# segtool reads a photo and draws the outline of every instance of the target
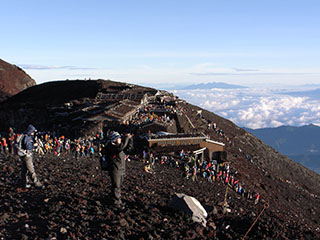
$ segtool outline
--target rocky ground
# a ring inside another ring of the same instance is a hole
[[[220,182],[209,183],[200,178],[195,182],[183,178],[181,170],[167,166],[156,164],[154,174],[145,173],[143,163],[137,160],[128,161],[127,175],[125,179],[123,190],[123,198],[127,208],[123,210],[113,209],[110,204],[110,180],[106,173],[99,169],[97,158],[93,159],[85,158],[78,160],[69,155],[56,156],[52,155],[47,155],[43,157],[36,157],[35,163],[37,172],[45,186],[45,190],[39,190],[32,188],[24,190],[16,186],[20,168],[20,161],[16,158],[0,156],[0,189],[1,194],[0,205],[0,239],[168,239],[241,239],[255,220],[265,205],[264,200],[256,205],[250,200],[244,199],[229,189],[227,199],[229,206],[225,212],[222,206],[225,194],[226,186]],[[320,239],[320,234],[314,231],[310,231],[297,224],[290,224],[285,221],[284,211],[276,212],[270,208],[266,209],[251,231],[246,239]],[[192,221],[190,215],[175,211],[168,207],[168,202],[175,192],[188,194],[197,198],[208,211],[207,224],[206,228]]]

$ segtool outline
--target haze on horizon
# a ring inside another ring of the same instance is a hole
[[[23,68],[38,84],[53,80],[76,79],[109,79],[149,86],[166,88],[178,85],[212,82],[222,82],[258,88],[280,88],[286,86],[298,86],[308,84],[320,84],[320,29],[320,2],[315,0],[300,1],[296,0],[230,1],[205,0],[195,1],[123,1],[119,2],[98,0],[88,1],[80,0],[58,1],[23,1],[14,0],[1,2],[2,12],[0,16],[1,25],[0,58]]]

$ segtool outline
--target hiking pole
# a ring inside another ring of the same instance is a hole
[[[266,204],[265,202],[264,207],[256,219],[248,230],[247,232],[242,239],[243,240],[247,237],[248,234],[256,223],[257,221],[260,217],[264,211],[264,210],[269,208],[269,204],[267,202]]]

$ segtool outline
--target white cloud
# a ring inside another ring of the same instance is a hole
[[[277,121],[278,120],[272,120],[270,123],[272,128],[273,127],[278,127],[284,125],[283,122]]]
[[[21,64],[20,67],[27,70],[59,70],[63,69],[72,70],[96,70],[97,68],[84,67],[68,66],[59,66],[37,65],[25,64]]]
[[[268,89],[247,88],[249,89],[238,89],[190,90],[186,91],[178,90],[174,93],[183,99],[185,99],[189,102],[214,112],[219,115],[231,120],[238,125],[252,128],[275,127],[283,125],[290,125],[299,126],[312,123],[319,123],[320,111],[320,100],[313,100],[307,97],[296,97],[284,94],[289,90],[287,89],[280,90]]]

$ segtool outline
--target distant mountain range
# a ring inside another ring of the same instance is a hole
[[[248,88],[245,86],[229,84],[221,82],[212,82],[210,83],[203,83],[195,84],[184,86],[176,86],[175,89],[178,90],[186,90],[203,89],[210,89],[214,88],[225,89],[231,89]]]
[[[309,97],[315,99],[320,99],[320,88],[317,88],[317,89],[306,91],[299,91],[295,92],[285,93],[286,94],[297,97]]]
[[[282,154],[286,155],[293,160],[316,172],[320,175],[320,127],[310,124],[312,125],[301,126],[303,127],[283,126],[275,128],[271,128],[255,129],[243,128],[247,131],[251,133],[260,139],[265,143],[269,145],[278,151]]]

